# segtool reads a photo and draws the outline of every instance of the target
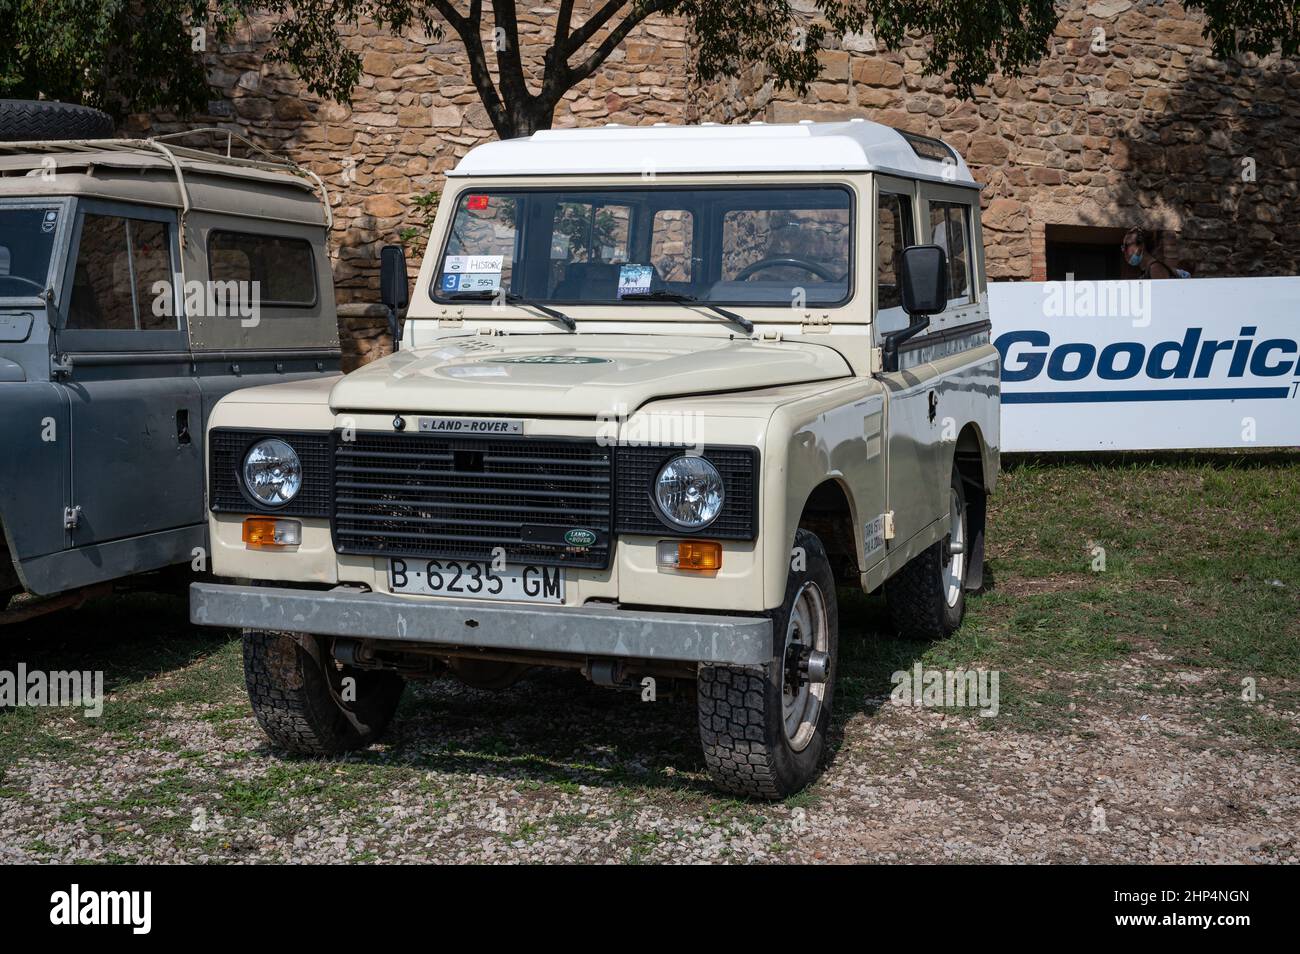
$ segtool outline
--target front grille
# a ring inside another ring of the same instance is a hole
[[[328,517],[330,512],[330,458],[331,436],[327,431],[306,432],[220,428],[209,432],[209,507],[213,512],[271,513],[287,516],[310,517]],[[245,492],[241,472],[247,451],[256,443],[267,438],[278,438],[287,442],[298,453],[303,473],[302,487],[292,500],[280,507],[267,507]]]
[[[669,460],[686,452],[685,448],[654,446],[627,446],[618,448],[616,532],[631,534],[657,534],[670,533],[676,536],[705,536],[718,539],[755,539],[758,529],[757,495],[759,454],[756,447],[704,447],[702,453],[717,469],[723,481],[725,493],[722,511],[713,522],[701,530],[687,531],[668,523],[661,517],[653,496],[654,484],[660,470]]]
[[[334,432],[334,547],[339,553],[405,557],[491,560],[499,546],[510,564],[608,566],[612,536],[612,463],[610,450],[594,440],[520,437],[468,438],[413,434],[355,433],[351,441]]]

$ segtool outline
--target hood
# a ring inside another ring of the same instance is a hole
[[[657,398],[761,388],[832,379],[852,374],[846,360],[831,347],[801,342],[658,335],[545,335],[467,336],[442,339],[435,346],[402,351],[346,375],[331,389],[330,404],[334,412],[414,410],[445,413],[537,415],[594,418],[622,407],[628,413]]]

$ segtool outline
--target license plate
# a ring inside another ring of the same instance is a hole
[[[564,600],[564,568],[557,566],[508,565],[501,569],[493,569],[490,563],[456,560],[441,560],[389,559],[389,582],[391,591],[395,593],[445,596],[459,598],[562,604]]]

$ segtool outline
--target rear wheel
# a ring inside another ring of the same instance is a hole
[[[936,640],[949,635],[961,625],[965,610],[965,593],[969,568],[969,525],[963,481],[959,472],[954,467],[949,490],[948,530],[945,537],[912,559],[885,584],[885,594],[894,628],[903,639]]]
[[[245,678],[253,710],[261,727],[275,743],[297,754],[330,755],[368,746],[382,734],[391,719],[404,688],[404,679],[392,672],[362,669],[337,663],[330,654],[326,639],[306,634],[246,630],[243,635]]]
[[[766,799],[781,799],[800,790],[817,776],[823,761],[830,718],[837,647],[838,618],[834,582],[827,556],[818,538],[804,529],[796,534],[796,548],[802,548],[804,569],[791,570],[782,607],[770,614],[776,633],[781,634],[781,653],[763,666],[705,665],[700,670],[697,687],[697,709],[705,759],[714,782],[726,791]]]

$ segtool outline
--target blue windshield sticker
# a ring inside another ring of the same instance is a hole
[[[642,294],[650,292],[655,270],[649,265],[623,264],[620,269],[617,292],[618,297],[622,298],[630,294]]]

